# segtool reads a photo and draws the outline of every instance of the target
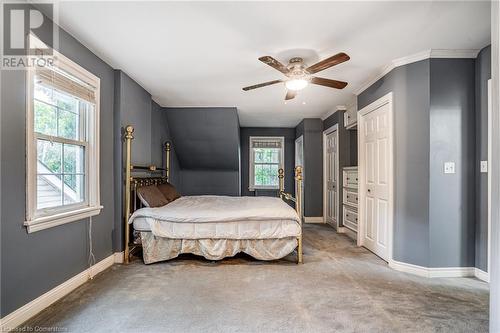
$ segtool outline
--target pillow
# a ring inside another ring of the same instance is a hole
[[[169,202],[171,202],[181,197],[181,196],[176,190],[174,186],[169,183],[165,183],[158,186],[158,188],[159,190],[168,201]]]
[[[169,202],[160,191],[157,186],[152,185],[150,186],[145,186],[137,188],[137,194],[145,206],[153,208],[156,207],[160,207],[165,205],[169,203]]]

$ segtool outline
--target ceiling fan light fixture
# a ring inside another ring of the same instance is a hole
[[[308,84],[309,83],[308,80],[304,79],[292,79],[285,82],[285,84],[286,88],[290,90],[297,91],[304,89]]]

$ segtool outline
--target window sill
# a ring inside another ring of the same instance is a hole
[[[67,212],[56,214],[49,216],[36,218],[32,220],[26,221],[25,220],[24,224],[27,228],[28,233],[32,233],[60,225],[81,220],[93,216],[98,215],[103,207],[101,206],[94,206],[92,207],[87,207]]]
[[[275,191],[279,190],[279,187],[249,187],[249,191],[253,191],[266,190],[277,190]]]

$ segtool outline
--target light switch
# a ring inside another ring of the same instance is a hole
[[[444,173],[447,174],[454,174],[455,172],[455,162],[445,162],[444,165]]]
[[[487,173],[488,171],[488,161],[480,161],[480,172],[483,173]]]

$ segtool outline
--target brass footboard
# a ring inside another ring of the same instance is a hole
[[[302,189],[302,180],[303,182],[302,173],[302,167],[298,165],[295,169],[295,197],[290,194],[285,192],[284,187],[284,171],[281,167],[278,172],[279,184],[279,195],[281,199],[291,201],[295,203],[295,207],[298,215],[300,219],[300,225],[301,231],[299,236],[297,239],[298,246],[297,247],[297,263],[303,263],[302,235],[303,234],[302,225],[303,214],[302,209],[303,196]]]

